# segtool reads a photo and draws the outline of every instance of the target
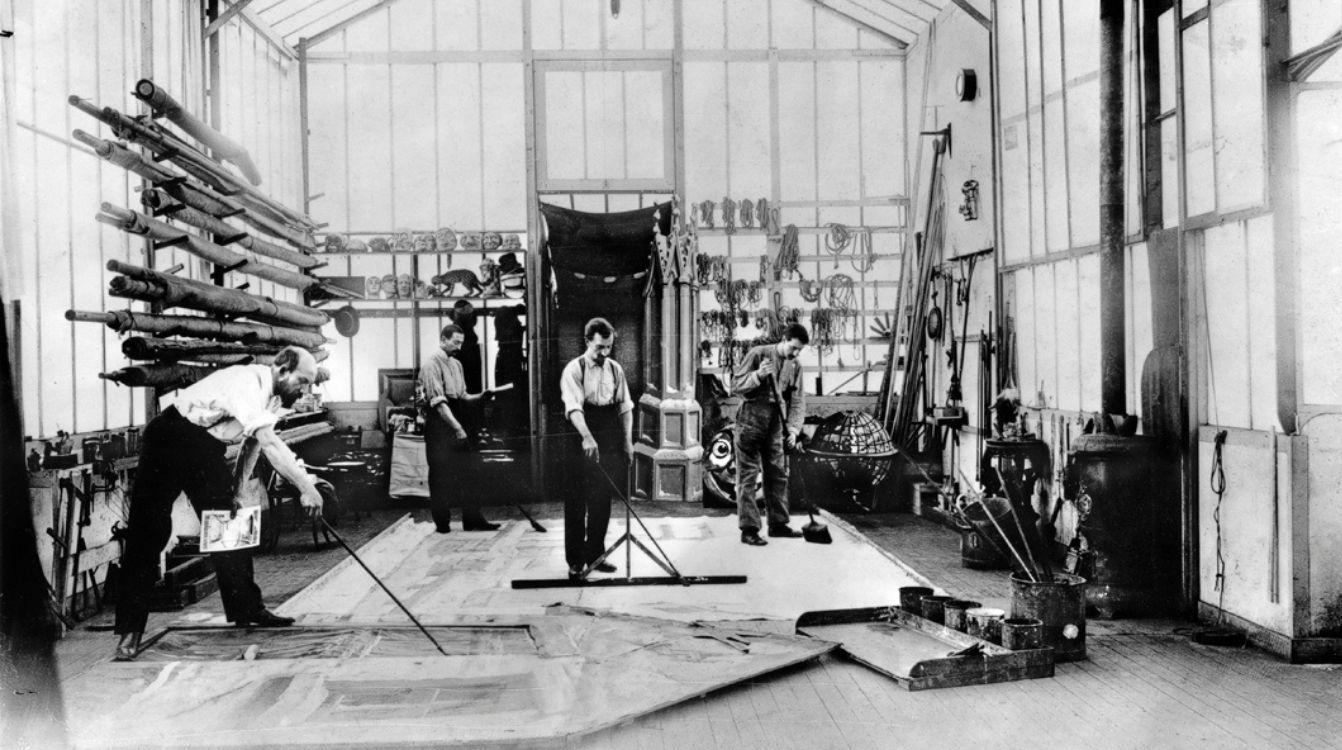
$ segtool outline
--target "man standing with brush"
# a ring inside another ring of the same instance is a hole
[[[735,370],[732,380],[732,392],[743,398],[736,420],[734,442],[737,472],[736,491],[741,542],[755,547],[768,544],[760,535],[761,517],[755,498],[762,473],[770,537],[791,538],[802,536],[789,526],[787,453],[796,447],[805,414],[805,396],[801,381],[801,367],[796,358],[809,342],[809,334],[803,325],[792,323],[786,327],[779,343],[761,345],[750,349]]]

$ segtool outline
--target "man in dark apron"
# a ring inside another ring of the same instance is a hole
[[[578,487],[565,500],[565,551],[570,577],[576,578],[605,551],[605,537],[608,526],[613,492],[626,490],[632,451],[633,404],[622,367],[610,357],[615,336],[612,326],[604,318],[593,318],[584,328],[587,351],[567,364],[561,375],[561,392],[567,418],[575,427],[584,459]],[[592,569],[602,572],[614,572],[615,566],[604,562]]]
[[[500,527],[486,520],[479,510],[480,491],[475,482],[478,473],[467,428],[474,424],[470,416],[484,394],[467,392],[468,386],[461,362],[452,356],[463,344],[465,334],[457,324],[449,324],[440,331],[440,350],[433,353],[420,369],[419,380],[425,402],[425,445],[432,516],[438,533],[450,533],[450,508],[455,505],[461,509],[462,528],[467,531],[492,531]]]
[[[755,497],[762,473],[768,520],[768,534],[772,537],[800,537],[800,533],[789,527],[787,454],[796,444],[805,415],[805,399],[797,357],[810,340],[804,326],[794,323],[787,327],[779,343],[759,345],[750,349],[734,371],[731,391],[743,399],[737,415],[735,431],[736,489],[741,542],[755,547],[768,544],[760,535],[761,519]]]

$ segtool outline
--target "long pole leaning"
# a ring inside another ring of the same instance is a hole
[[[415,616],[372,570],[368,566],[332,526],[327,521],[324,517],[318,516],[323,526],[349,554],[368,574],[419,629],[441,654],[447,657],[447,653],[427,629],[420,622]]]

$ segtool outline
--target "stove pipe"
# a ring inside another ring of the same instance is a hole
[[[1126,415],[1125,269],[1124,184],[1124,148],[1123,31],[1126,0],[1100,0],[1100,63],[1099,78],[1101,107],[1100,116],[1100,220],[1101,342],[1102,413],[1108,415]]]

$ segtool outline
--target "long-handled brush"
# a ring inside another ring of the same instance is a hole
[[[787,456],[787,464],[789,481],[797,481],[801,490],[800,495],[806,499],[810,521],[802,530],[803,539],[807,542],[821,544],[832,544],[832,537],[826,525],[817,522],[814,515],[815,503],[810,497],[803,479],[801,467],[795,465],[795,457],[802,452],[800,445],[795,445],[791,455]],[[784,411],[782,394],[777,387],[777,381],[776,377],[771,376],[771,386],[774,392],[781,425],[783,429],[787,430],[787,415]],[[794,476],[793,468],[797,469]]]
[[[519,502],[516,506],[519,511],[529,522],[533,530],[544,533],[548,530],[533,518],[523,506]]]

